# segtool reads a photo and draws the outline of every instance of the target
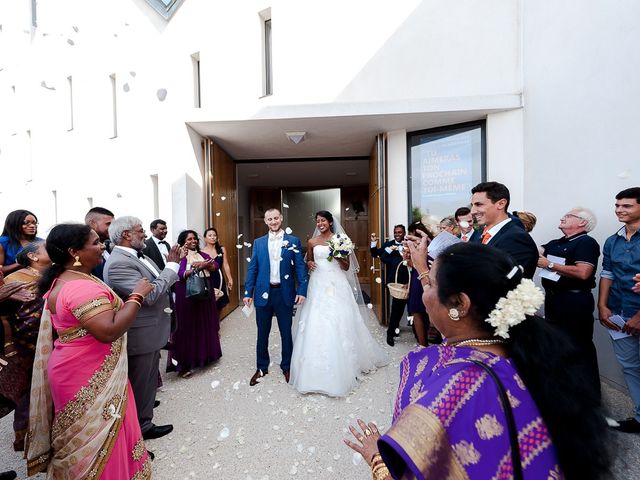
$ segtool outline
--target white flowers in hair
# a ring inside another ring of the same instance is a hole
[[[527,315],[534,315],[544,302],[544,295],[541,289],[535,285],[533,281],[529,279],[522,279],[518,286],[507,293],[506,297],[501,297],[498,301],[495,308],[489,315],[485,321],[495,328],[495,335],[504,338],[509,338],[508,329],[524,321]]]

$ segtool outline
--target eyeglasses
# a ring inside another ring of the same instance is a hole
[[[573,217],[582,220],[584,220],[584,218],[580,216],[573,214],[565,214],[565,215],[560,218],[563,219],[567,219],[569,217]]]

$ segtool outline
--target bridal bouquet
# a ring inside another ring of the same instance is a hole
[[[327,246],[328,244],[330,250],[328,258],[328,261],[332,261],[335,257],[337,259],[346,258],[353,252],[354,248],[353,243],[349,237],[343,234],[334,234],[327,242]]]

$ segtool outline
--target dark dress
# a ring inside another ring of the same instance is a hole
[[[217,300],[216,304],[218,311],[220,310],[229,303],[229,299],[227,286],[225,281],[222,267],[224,264],[224,254],[222,250],[221,250],[216,260],[220,267],[217,271],[212,273],[213,281],[215,287],[220,289],[225,294]]]
[[[211,299],[195,300],[186,298],[186,281],[185,276],[187,261],[186,257],[181,260],[178,274],[180,279],[175,284],[175,308],[177,327],[171,336],[172,347],[169,351],[167,365],[167,371],[175,371],[183,373],[196,368],[203,367],[216,360],[222,356],[219,334],[219,316],[213,300],[213,288],[218,286],[217,272],[210,272]],[[201,251],[202,256],[206,261],[212,257]],[[221,264],[220,256],[214,260],[219,269]]]
[[[408,312],[410,315],[416,313],[421,313],[426,314],[426,309],[422,300],[423,290],[420,280],[418,280],[418,274],[417,269],[413,268],[410,275],[410,287],[408,300],[407,305]]]

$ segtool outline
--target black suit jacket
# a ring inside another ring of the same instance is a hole
[[[377,252],[382,262],[385,266],[385,281],[387,284],[396,282],[395,278],[397,266],[403,261],[401,253],[397,250],[392,250],[390,254],[384,249],[395,245],[395,240],[389,240],[383,244],[381,248],[377,249]],[[404,266],[400,266],[398,270],[398,278],[397,282],[406,284],[409,280],[408,268]]]
[[[498,233],[490,240],[488,246],[500,249],[509,254],[516,263],[524,268],[524,278],[532,278],[536,271],[539,254],[537,246],[532,238],[523,228],[520,224],[512,220],[502,227]],[[481,244],[481,232],[476,232],[469,241]]]
[[[165,260],[163,256],[155,242],[153,238],[149,238],[145,240],[145,247],[142,252],[147,256],[152,259],[155,264],[163,270],[165,266]]]

